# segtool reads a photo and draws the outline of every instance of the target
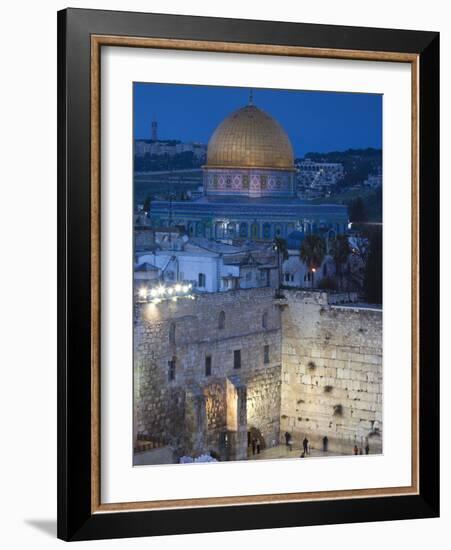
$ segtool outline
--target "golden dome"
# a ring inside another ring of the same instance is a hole
[[[208,144],[206,168],[260,168],[294,170],[293,149],[286,133],[279,123],[265,112],[253,105],[248,105],[234,112],[221,122],[214,132]]]

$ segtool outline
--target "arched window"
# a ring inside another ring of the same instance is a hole
[[[218,329],[224,329],[225,327],[225,312],[223,311],[221,311],[219,315],[218,324]]]
[[[264,225],[263,223],[263,237],[267,239],[269,239],[271,236],[271,226],[269,223],[265,223]]]
[[[268,313],[266,312],[264,312],[262,316],[262,328],[266,329],[268,325]]]
[[[257,223],[253,223],[251,226],[251,238],[254,239],[258,239],[259,237],[259,226]]]
[[[176,327],[175,323],[171,323],[169,330],[169,343],[175,345]]]
[[[196,236],[206,237],[205,236],[205,227],[204,223],[200,222],[199,221],[196,225]]]
[[[198,287],[201,288],[205,288],[206,286],[206,275],[203,273],[199,273],[198,276]]]
[[[239,233],[240,237],[245,238],[248,236],[248,227],[247,223],[243,222],[242,224],[241,222],[239,229]]]

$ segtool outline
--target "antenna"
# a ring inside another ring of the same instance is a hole
[[[169,195],[169,236],[170,250],[172,250],[172,235],[171,233],[173,221],[173,203],[172,205],[173,197],[173,184],[172,171],[169,160],[168,158],[167,165],[168,170],[169,190],[170,194]]]
[[[158,141],[158,124],[154,113],[152,120],[151,127],[151,137],[152,141]]]

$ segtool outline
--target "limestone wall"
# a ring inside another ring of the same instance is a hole
[[[292,434],[296,445],[300,446],[302,440],[306,435],[312,445],[318,448],[322,446],[322,437],[328,436],[330,451],[349,452],[355,444],[363,449],[368,440],[371,452],[381,452],[382,414],[382,311],[343,306],[330,306],[326,293],[287,291],[282,317],[282,374],[281,435],[287,431]]]
[[[134,342],[135,433],[170,444],[179,455],[215,451],[224,459],[246,458],[248,432],[259,441],[261,448],[284,442],[284,432],[289,431],[299,449],[305,435],[313,446],[321,448],[324,435],[329,438],[329,450],[349,453],[354,445],[364,448],[368,440],[371,453],[381,452],[382,414],[382,312],[351,305],[331,305],[328,293],[284,290],[284,298],[274,299],[274,289],[262,288],[201,295],[194,300],[182,300],[157,304],[136,304]],[[206,373],[206,357],[211,357],[211,374]],[[241,351],[240,369],[234,356],[236,349]],[[220,319],[225,316],[223,329]]]
[[[248,379],[247,392],[247,424],[249,430],[260,432],[263,436],[262,447],[274,446],[278,444],[280,437],[280,418],[281,396],[281,366],[276,366],[256,374]]]
[[[266,443],[279,440],[281,347],[280,310],[273,303],[273,289],[264,288],[202,295],[193,300],[180,299],[177,303],[164,302],[157,305],[135,304],[134,354],[135,374],[136,433],[168,442],[180,451],[200,451],[203,446],[219,451],[224,443],[221,438],[241,409],[242,418],[237,431],[246,431],[248,424],[258,429]],[[240,396],[240,409],[233,411],[233,389],[223,384],[226,379],[230,379]],[[206,374],[206,356],[211,357],[211,376]],[[240,369],[234,357],[234,350],[240,350],[241,358]],[[269,361],[265,362],[264,346],[268,346]],[[239,437],[241,444],[246,437],[241,433]],[[171,379],[171,360],[175,366]],[[222,315],[225,319],[223,329],[220,321]],[[249,403],[249,412],[245,413]]]

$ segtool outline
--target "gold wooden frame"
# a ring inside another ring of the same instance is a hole
[[[390,496],[419,495],[419,94],[419,55],[403,53],[329,49],[287,46],[153,38],[100,35],[91,35],[91,335],[91,513],[100,513],[125,511],[275,503]],[[100,493],[100,183],[100,54],[102,46],[129,47],[270,55],[409,63],[411,67],[412,129],[411,143],[412,159],[412,190],[411,197],[412,219],[412,265],[411,269],[412,281],[412,386],[411,390],[412,412],[412,477],[410,486],[366,489],[220,497],[101,504]]]

